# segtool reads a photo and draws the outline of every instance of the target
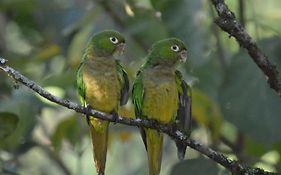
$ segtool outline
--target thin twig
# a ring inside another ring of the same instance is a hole
[[[90,115],[100,119],[132,126],[140,126],[158,130],[169,135],[172,139],[176,140],[180,140],[186,144],[190,147],[205,155],[216,162],[223,166],[234,174],[263,175],[275,175],[275,173],[267,172],[261,169],[257,168],[252,168],[246,167],[240,164],[236,161],[231,160],[225,157],[224,155],[217,152],[212,149],[201,144],[194,140],[189,138],[189,137],[179,130],[174,128],[171,124],[163,125],[165,124],[160,124],[156,121],[147,119],[132,119],[125,117],[121,116],[117,117],[92,109],[88,110],[82,106],[68,100],[62,99],[51,94],[38,85],[21,74],[17,71],[10,67],[6,65],[7,60],[0,58],[0,68],[16,81],[19,82],[28,87],[37,93],[41,96],[51,101],[67,108],[72,109],[77,112]]]
[[[245,9],[244,11],[245,7],[245,1],[243,0],[238,0],[239,2],[239,10],[238,8],[239,12],[239,18],[241,25],[245,28],[246,23],[245,22]]]
[[[212,28],[215,38],[216,38],[217,50],[218,57],[221,64],[222,69],[225,70],[227,66],[226,60],[226,56],[223,46],[219,33],[218,28],[214,25],[216,24],[212,24]],[[212,7],[210,9],[211,17],[215,19],[215,13]]]
[[[239,131],[235,146],[235,152],[240,162],[245,162],[244,148],[245,144],[245,137],[243,133]]]
[[[281,84],[279,79],[278,78],[278,72],[276,68],[276,65],[272,64],[269,60],[253,40],[250,35],[246,32],[242,25],[237,20],[234,13],[233,12],[229,10],[228,6],[225,4],[224,0],[211,0],[216,10],[219,17],[215,20],[215,23],[223,30],[229,34],[229,35],[234,37],[240,45],[246,49],[247,49],[248,53],[256,64],[262,70],[266,77],[269,85],[272,89],[276,91],[276,92],[281,98]]]

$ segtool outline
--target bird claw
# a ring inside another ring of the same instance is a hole
[[[116,122],[118,117],[118,113],[114,110],[111,112],[111,116],[114,124],[118,123]]]
[[[88,103],[84,109],[84,111],[88,125],[90,124],[90,116],[89,115],[90,111],[92,108]]]
[[[178,122],[175,122],[170,124],[171,128],[171,131],[174,132],[179,129],[178,126]]]

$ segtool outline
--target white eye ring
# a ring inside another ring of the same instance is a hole
[[[117,44],[118,43],[118,39],[115,37],[111,37],[109,38],[110,40],[113,44]]]
[[[179,50],[179,46],[177,45],[173,45],[171,46],[171,50],[172,50],[176,52],[180,51]]]

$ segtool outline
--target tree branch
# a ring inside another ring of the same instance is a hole
[[[216,10],[219,17],[215,20],[215,23],[223,30],[229,34],[229,35],[234,37],[240,45],[246,49],[247,49],[248,53],[257,65],[263,72],[267,78],[267,81],[270,87],[281,97],[281,84],[279,81],[278,76],[278,72],[276,68],[276,65],[272,64],[269,60],[252,39],[250,35],[246,32],[243,26],[237,20],[234,13],[233,12],[229,10],[228,6],[225,4],[224,0],[211,0]]]
[[[140,126],[149,128],[157,130],[169,135],[172,139],[176,140],[180,140],[187,145],[197,151],[205,155],[216,162],[223,166],[234,174],[240,175],[244,174],[253,175],[277,175],[276,173],[266,172],[264,170],[257,168],[252,168],[246,167],[240,164],[236,161],[231,160],[227,158],[222,154],[215,151],[210,148],[203,145],[194,140],[190,139],[189,137],[179,130],[174,128],[172,125],[168,124],[169,125],[159,124],[157,121],[145,119],[132,119],[125,117],[119,116],[117,118],[111,115],[92,109],[88,110],[82,106],[68,100],[62,99],[51,94],[38,85],[21,74],[17,71],[10,67],[6,65],[7,60],[0,58],[0,68],[5,72],[17,82],[19,82],[28,87],[37,93],[41,96],[53,102],[65,107],[73,110],[77,112],[90,115],[100,119],[132,126]]]

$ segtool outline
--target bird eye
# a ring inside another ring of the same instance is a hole
[[[118,43],[118,39],[115,37],[111,37],[109,38],[110,40],[113,44],[117,44]]]
[[[171,46],[171,50],[172,50],[176,52],[180,51],[179,50],[179,46],[177,45],[173,45]]]

